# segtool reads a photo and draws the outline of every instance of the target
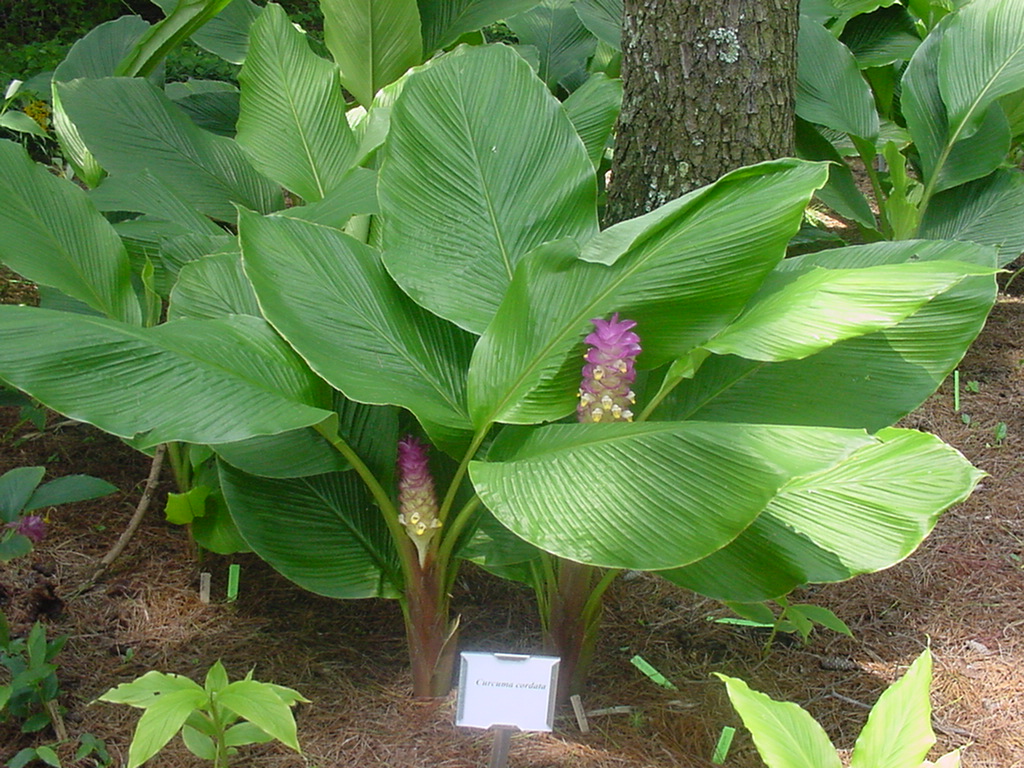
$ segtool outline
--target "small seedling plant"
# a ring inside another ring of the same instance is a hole
[[[53,661],[65,644],[68,637],[64,636],[48,641],[45,628],[42,624],[36,623],[26,638],[12,638],[5,617],[0,612],[0,665],[6,668],[10,675],[10,683],[0,686],[0,722],[13,718],[22,721],[21,731],[27,733],[40,731],[51,723],[60,691],[56,672],[57,666]]]
[[[293,689],[253,680],[251,670],[243,680],[230,682],[224,666],[219,660],[208,670],[203,687],[185,676],[151,671],[131,682],[118,685],[99,697],[98,701],[125,704],[145,710],[136,727],[130,748],[126,768],[137,768],[156,754],[180,731],[185,746],[198,757],[212,762],[214,768],[225,768],[240,746],[277,740],[300,753],[295,721],[291,709],[296,703],[309,701]]]
[[[41,484],[45,471],[45,466],[18,467],[0,476],[0,562],[5,562],[30,553],[35,545],[41,542],[45,535],[46,525],[43,517],[32,512],[53,506],[101,497],[118,490],[115,486],[100,479],[85,475],[69,475]]]
[[[953,750],[934,763],[924,760],[936,740],[932,728],[929,692],[932,675],[932,655],[926,649],[913,663],[902,678],[884,691],[872,709],[866,724],[857,739],[849,765],[853,768],[882,768],[893,766],[904,768],[955,768],[960,765],[960,750]],[[726,685],[730,701],[751,733],[760,756],[769,768],[841,768],[841,760],[822,727],[804,710],[794,703],[775,701],[763,693],[750,689],[742,680],[715,673]]]

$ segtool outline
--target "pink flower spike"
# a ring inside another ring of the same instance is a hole
[[[577,412],[578,420],[582,423],[613,421],[632,421],[635,396],[632,387],[636,377],[635,358],[641,352],[640,337],[632,330],[636,325],[636,321],[619,319],[618,313],[614,313],[610,319],[596,318],[591,321],[595,328],[584,340],[590,346],[584,357],[587,363],[583,367]]]
[[[417,549],[420,565],[424,567],[431,540],[442,524],[438,517],[438,506],[434,483],[429,467],[428,447],[411,435],[398,442],[398,456],[397,460],[399,495],[399,523],[403,525]]]

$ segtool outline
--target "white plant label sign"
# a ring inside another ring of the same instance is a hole
[[[486,729],[495,726],[516,727],[524,731],[552,731],[553,727],[559,657],[475,652],[462,652],[461,657],[459,690],[456,725]]]

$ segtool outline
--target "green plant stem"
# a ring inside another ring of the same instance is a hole
[[[490,423],[476,433],[472,442],[463,457],[454,475],[444,498],[439,508],[438,519],[444,523],[452,507],[460,485],[468,469],[468,465],[475,455],[490,429]]]
[[[174,477],[176,486],[179,493],[186,493],[191,489],[192,483],[188,444],[179,442],[167,442],[166,447],[166,456]]]
[[[886,204],[887,199],[877,172],[874,167],[874,161],[877,153],[873,144],[861,138],[849,135],[861,158],[866,172],[870,181],[879,211],[880,228],[886,239],[892,239],[892,227],[889,220]]]
[[[446,529],[442,528],[443,536],[439,545],[437,555],[438,568],[448,571],[457,540],[481,504],[479,497],[474,495],[453,518],[451,524]],[[454,579],[456,573],[452,572],[451,577],[446,579],[446,590]]]

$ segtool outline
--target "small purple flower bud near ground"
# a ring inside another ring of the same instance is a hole
[[[634,320],[620,320],[616,312],[610,319],[596,318],[592,320],[595,330],[586,337],[584,342],[591,346],[584,356],[586,363],[582,370],[582,381],[579,392],[578,419],[581,423],[616,421],[632,421],[634,414],[632,410],[636,396],[632,389],[636,374],[634,362],[641,349],[639,336],[631,330],[637,325]]]
[[[28,515],[21,517],[17,522],[9,523],[7,527],[14,528],[17,533],[25,536],[31,540],[34,544],[38,544],[45,538],[46,530],[46,524],[42,517],[37,515]]]
[[[411,435],[398,442],[398,454],[399,514],[398,519],[417,548],[420,566],[424,566],[430,542],[441,525],[438,515],[438,506],[433,479],[430,473],[427,446]]]

